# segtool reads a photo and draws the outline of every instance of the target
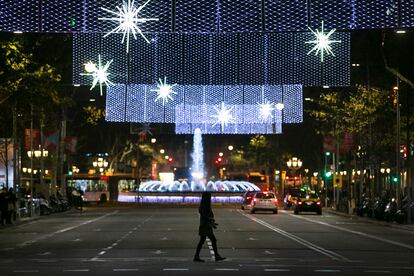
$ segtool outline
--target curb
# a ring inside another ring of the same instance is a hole
[[[413,224],[409,225],[405,224],[398,224],[394,222],[389,222],[377,220],[365,217],[361,217],[356,215],[352,215],[337,211],[330,208],[323,208],[323,212],[329,213],[348,218],[353,220],[357,220],[363,222],[385,226],[402,229],[402,230],[413,231],[414,233],[414,226]]]

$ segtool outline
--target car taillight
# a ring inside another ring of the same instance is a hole
[[[253,205],[255,205],[257,201],[257,199],[255,197],[253,200]]]
[[[297,201],[297,204],[300,205],[302,204],[302,201]]]
[[[321,205],[321,202],[319,201],[316,202],[317,205]]]
[[[276,199],[278,198],[274,198],[274,200],[273,200],[275,205],[277,205],[278,200]]]
[[[245,198],[248,200],[251,200],[251,197],[249,196]]]

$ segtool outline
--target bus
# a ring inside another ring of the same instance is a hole
[[[247,177],[247,181],[252,183],[256,185],[262,191],[268,191],[269,189],[269,176],[267,175],[265,175],[259,172],[249,172]]]
[[[117,201],[118,199],[119,192],[135,192],[137,188],[136,179],[130,174],[119,173],[111,175],[83,174],[76,174],[69,176],[68,174],[66,177],[66,184],[68,195],[73,189],[82,190],[85,203],[86,202],[97,202],[104,203],[108,201]]]

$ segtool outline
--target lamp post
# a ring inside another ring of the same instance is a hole
[[[34,158],[39,159],[40,159],[41,163],[41,167],[39,171],[40,173],[40,185],[44,184],[44,158],[48,157],[48,151],[39,145],[39,146],[38,150],[31,150],[27,151],[27,154],[30,159],[30,195],[32,199],[33,197],[34,184],[33,181],[33,174],[36,174],[37,172],[38,171],[33,168],[33,162]],[[37,171],[36,172],[36,173],[33,172]]]
[[[293,157],[286,162],[288,168],[293,171],[293,174],[295,174],[297,170],[299,170],[302,166],[302,161],[296,157]],[[294,177],[294,181],[293,185],[295,188],[296,181],[296,177]]]
[[[92,162],[93,167],[98,170],[100,174],[103,174],[105,170],[108,166],[109,165],[108,161],[101,157],[98,158]]]

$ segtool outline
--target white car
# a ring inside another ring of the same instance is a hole
[[[272,192],[258,192],[254,194],[250,205],[245,206],[245,209],[250,210],[251,213],[255,213],[257,211],[271,211],[275,214],[279,213],[278,212],[278,210],[277,203],[278,205],[277,199],[274,193]]]

